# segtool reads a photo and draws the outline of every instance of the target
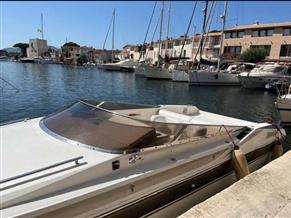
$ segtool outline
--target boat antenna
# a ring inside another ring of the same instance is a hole
[[[113,63],[114,55],[114,38],[115,24],[115,9],[114,7],[113,14],[113,25],[112,40],[112,57],[111,60],[112,58],[111,62]]]
[[[224,11],[222,17],[221,15],[222,23],[222,28],[220,40],[220,46],[218,60],[217,67],[217,71],[219,71],[221,61],[222,53],[223,40],[225,27],[226,18],[227,10],[227,0],[225,0],[224,5]]]
[[[202,34],[200,46],[201,47],[199,53],[199,61],[197,67],[198,71],[200,69],[200,65],[202,57],[202,48],[204,35],[206,31],[206,20],[208,5],[208,0],[206,0],[206,5],[204,11],[203,25],[203,29]]]
[[[198,0],[196,0],[193,8],[189,23],[187,29],[186,34],[185,32],[185,37],[182,45],[182,49],[181,47],[179,58],[176,64],[175,69],[177,69],[179,63],[182,55],[182,51],[183,51],[185,45],[186,39],[188,36],[191,25],[193,19],[197,4]]]
[[[158,55],[158,67],[160,67],[160,60],[161,50],[161,46],[162,30],[163,19],[164,5],[164,1],[162,1],[161,17],[160,24],[160,35],[159,40]]]
[[[155,1],[155,2],[151,16],[149,22],[145,36],[143,43],[144,46],[146,42],[146,41],[149,31],[152,21],[156,7],[157,3],[157,1]],[[141,58],[141,54],[139,57],[139,62]]]

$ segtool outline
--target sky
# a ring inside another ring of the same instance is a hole
[[[82,46],[92,46],[96,48],[102,48],[111,19],[113,9],[116,8],[115,35],[115,48],[121,48],[126,44],[138,44],[143,43],[150,18],[155,2],[151,1],[86,1],[78,2],[74,1],[60,2],[52,1],[36,2],[10,2],[0,1],[0,27],[1,31],[0,42],[0,48],[10,47],[19,42],[27,42],[31,38],[41,37],[37,30],[41,24],[40,18],[42,12],[44,19],[44,37],[48,42],[48,44],[57,47],[61,47],[66,41],[72,41],[77,43]],[[243,25],[251,24],[257,21],[261,23],[284,22],[291,22],[291,2],[285,1],[230,1],[228,4],[226,27],[231,27],[236,24]],[[169,37],[176,37],[185,34],[195,1],[171,1],[171,5]],[[190,31],[191,35],[201,32],[202,28],[204,1],[198,1]],[[223,12],[224,1],[217,1],[211,25],[211,29],[221,29],[221,21],[220,17]],[[158,2],[149,33],[147,41],[151,41],[160,14],[162,2]],[[168,18],[169,1],[164,1],[163,38],[165,38]],[[112,32],[110,32],[108,38],[105,48],[111,49]],[[158,31],[153,39],[158,40]]]

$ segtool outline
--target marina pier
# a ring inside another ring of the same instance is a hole
[[[291,211],[291,150],[279,158],[271,162],[255,172],[252,173],[216,195],[197,205],[180,216],[178,218],[203,217],[279,217],[290,217]]]

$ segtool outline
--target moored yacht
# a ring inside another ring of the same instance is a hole
[[[278,97],[276,98],[275,105],[280,114],[281,120],[282,125],[286,126],[290,126],[291,124],[291,87],[290,85],[286,93],[280,93],[279,89],[278,92]]]
[[[275,83],[289,83],[290,85],[291,77],[291,67],[289,66],[274,64],[270,64],[266,65],[260,65],[255,68],[249,72],[243,72],[239,74],[239,79],[242,86],[246,88],[266,88],[266,86]]]
[[[115,71],[130,72],[132,73],[136,67],[137,66],[137,62],[129,59],[125,59],[127,60],[122,60],[116,63],[114,63],[100,64],[98,67],[104,70],[109,71]]]
[[[1,179],[0,183],[1,207],[1,217],[33,217],[37,216],[48,217],[98,217],[109,216],[122,217],[126,216],[137,217],[160,213],[173,217],[183,212],[193,205],[212,195],[236,181],[234,166],[231,161],[234,149],[239,148],[245,155],[250,171],[254,171],[271,160],[271,154],[281,137],[285,134],[283,129],[267,123],[256,123],[201,111],[197,107],[188,105],[162,105],[154,106],[120,103],[82,100],[65,109],[44,117],[12,123],[1,126],[2,137],[1,152]],[[185,203],[178,205],[181,200]]]

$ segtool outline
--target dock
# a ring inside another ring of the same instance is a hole
[[[199,217],[279,217],[291,217],[291,150],[279,158],[271,162],[255,172],[252,173],[245,177],[226,189],[203,202],[195,206],[180,216],[180,218]]]

